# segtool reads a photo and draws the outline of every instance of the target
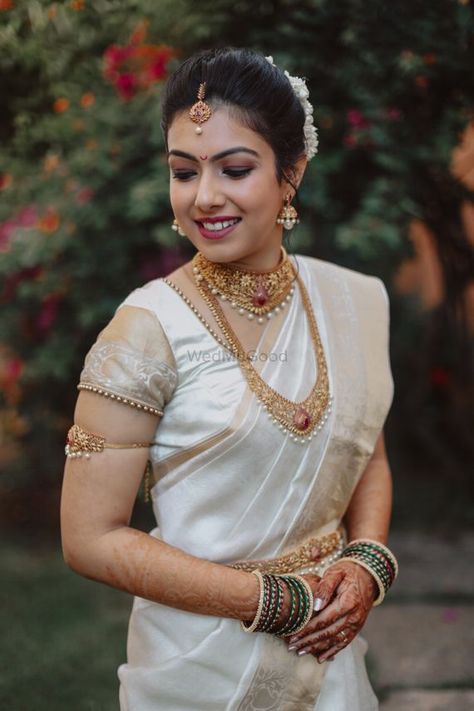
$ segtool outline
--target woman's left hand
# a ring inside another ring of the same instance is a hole
[[[352,641],[364,625],[378,592],[376,583],[372,575],[362,567],[349,561],[344,561],[330,567],[323,576],[314,595],[315,601],[320,600],[319,609],[303,630],[287,639],[290,651],[309,653],[316,657],[320,663],[332,658]]]

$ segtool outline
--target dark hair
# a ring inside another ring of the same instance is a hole
[[[304,132],[305,115],[299,100],[283,71],[269,63],[264,56],[254,50],[229,47],[203,51],[188,58],[170,77],[166,86],[163,98],[161,123],[166,145],[168,130],[176,114],[191,107],[196,101],[200,82],[206,82],[205,101],[212,106],[226,105],[243,124],[260,135],[272,148],[276,158],[276,172],[279,182],[284,179],[291,183],[295,163],[305,153]]]

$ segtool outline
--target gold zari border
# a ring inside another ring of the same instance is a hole
[[[273,574],[287,574],[315,564],[319,561],[337,550],[343,540],[343,532],[341,528],[336,529],[338,530],[324,536],[311,538],[299,547],[287,554],[271,559],[240,561],[229,565],[229,567],[247,572],[258,571],[262,573]]]

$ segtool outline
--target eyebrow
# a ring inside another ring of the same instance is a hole
[[[260,157],[258,153],[254,150],[245,147],[240,146],[217,153],[210,158],[211,162],[217,161],[227,156],[232,155],[236,153],[247,153],[251,155],[256,157]],[[168,153],[168,158],[172,156],[176,156],[191,160],[191,161],[198,162],[197,158],[191,154],[183,151],[177,150],[170,150]]]

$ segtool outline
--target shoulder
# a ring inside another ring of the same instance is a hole
[[[183,288],[190,279],[189,275],[191,267],[189,262],[162,278],[157,278],[146,283],[132,291],[124,300],[119,307],[127,306],[138,307],[149,310],[159,317],[161,311],[166,310],[170,299],[176,301],[176,294],[168,287],[167,280],[179,288]]]
[[[352,269],[326,261],[309,256],[296,254],[294,257],[298,265],[303,266],[309,278],[315,279],[317,283],[324,282],[326,288],[331,288],[335,289],[343,287],[355,295],[361,296],[366,295],[373,298],[378,298],[388,305],[388,295],[383,281],[378,277],[362,273]]]

